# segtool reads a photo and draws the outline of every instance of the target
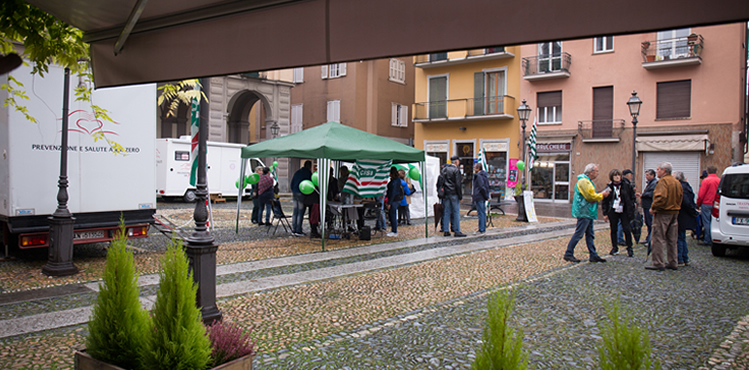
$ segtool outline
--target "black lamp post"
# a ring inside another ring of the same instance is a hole
[[[633,91],[631,97],[627,103],[632,117],[633,131],[632,163],[632,169],[634,177],[633,184],[635,184],[636,164],[636,148],[637,126],[638,120],[637,120],[642,102],[637,96],[636,91]]]
[[[270,127],[272,138],[274,138],[278,137],[279,132],[280,128],[279,126],[275,121]]]
[[[520,122],[521,120],[522,134],[522,160],[525,164],[526,160],[526,139],[525,137],[526,123],[530,116],[531,108],[526,104],[526,100],[524,99],[521,105],[517,109]],[[526,185],[526,177],[524,174],[523,180],[523,184]]]

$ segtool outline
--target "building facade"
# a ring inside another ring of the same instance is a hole
[[[471,194],[471,185],[473,160],[483,148],[488,159],[491,190],[493,197],[502,197],[506,195],[506,181],[516,181],[518,174],[511,165],[513,159],[520,158],[521,128],[516,112],[520,102],[520,46],[509,47],[495,47],[416,56],[414,60],[415,70],[415,102],[412,116],[415,123],[415,146],[426,151],[428,155],[437,156],[443,164],[453,155],[459,155],[464,179],[464,194]]]
[[[601,174],[595,182],[599,189],[607,183],[610,169],[632,169],[635,152],[635,183],[639,190],[644,187],[644,169],[654,169],[663,161],[672,162],[675,171],[683,171],[694,189],[698,191],[700,171],[713,164],[721,171],[734,162],[742,161],[747,147],[747,47],[747,23],[737,23],[647,33],[567,41],[555,41],[521,46],[518,54],[521,64],[520,98],[527,100],[532,109],[531,121],[538,121],[537,151],[539,158],[528,176],[536,201],[570,202],[576,178],[588,163],[599,163]],[[634,91],[642,102],[635,126],[627,103]]]

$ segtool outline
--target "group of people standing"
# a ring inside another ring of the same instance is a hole
[[[442,168],[437,181],[437,193],[443,207],[443,213],[441,222],[443,235],[450,236],[452,231],[455,237],[466,237],[467,235],[461,232],[460,221],[460,202],[463,198],[463,193],[462,189],[463,177],[459,168],[460,160],[458,156],[452,156],[451,161]],[[475,163],[472,185],[472,205],[477,210],[478,218],[478,227],[477,234],[482,234],[486,232],[487,216],[486,202],[490,199],[490,190],[488,176],[481,163]]]
[[[633,242],[630,224],[636,214],[637,198],[640,198],[648,233],[644,243],[652,248],[652,265],[645,267],[650,270],[676,270],[678,266],[685,266],[689,265],[686,231],[695,227],[696,218],[698,214],[694,193],[683,172],[673,172],[672,163],[664,162],[657,166],[656,171],[649,169],[645,171],[646,184],[643,193],[637,193],[632,182],[632,171],[626,170],[621,173],[616,169],[611,170],[609,174],[610,181],[602,192],[596,192],[593,180],[599,176],[598,165],[591,163],[586,166],[583,173],[578,176],[573,198],[572,215],[578,220],[575,232],[568,245],[563,259],[572,262],[580,262],[573,254],[576,244],[585,236],[588,249],[590,262],[607,262],[597,254],[594,244],[593,220],[597,219],[597,207],[601,201],[604,220],[610,222],[611,256],[619,253],[617,225],[621,225],[624,234],[628,257],[633,257]],[[706,198],[715,194],[718,184],[715,166],[709,166],[707,172],[717,179],[702,182],[697,204],[703,205]],[[706,208],[709,217],[703,224],[710,233],[710,208],[701,206],[701,211]]]
[[[274,186],[274,178],[271,176],[269,167],[257,166],[254,171],[260,176],[258,182],[252,185],[252,195],[253,205],[254,205],[251,217],[251,223],[259,225],[271,225],[270,220],[272,209],[272,201],[277,193],[278,188]],[[265,221],[263,223],[263,211],[266,210]]]

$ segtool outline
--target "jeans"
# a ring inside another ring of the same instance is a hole
[[[617,244],[625,244],[624,232],[623,231],[622,220],[619,220],[617,227]]]
[[[574,257],[574,250],[579,240],[585,236],[586,243],[589,253],[589,258],[598,257],[594,243],[594,232],[593,219],[583,218],[578,218],[575,231],[568,245],[564,257]]]
[[[293,193],[293,206],[294,204],[292,219],[292,231],[295,233],[302,234],[303,232],[302,225],[306,208],[303,202],[304,194],[300,193]]]
[[[259,198],[257,197],[256,197],[252,199],[253,203],[253,208],[252,212],[251,219],[252,222],[259,223],[260,221],[258,217],[260,206]]]
[[[677,254],[678,264],[680,263],[689,262],[688,253],[688,249],[686,241],[686,229],[682,228],[678,226],[677,243],[677,250],[678,248]]]
[[[477,212],[478,218],[478,231],[482,233],[486,231],[487,214],[486,207],[486,201],[478,201],[480,202],[475,202],[474,206],[475,206]]]
[[[274,192],[267,192],[259,196],[259,201],[260,205],[258,214],[258,218],[259,224],[263,217],[263,211],[266,210],[265,223],[270,223],[270,219],[272,210],[272,206],[271,202],[274,196]]]
[[[384,197],[380,196],[382,197],[376,197],[376,200],[380,206],[378,212],[376,223],[376,229],[380,230],[384,230],[386,227],[385,209],[384,204]]]
[[[397,219],[397,212],[400,202],[401,201],[397,201],[395,202],[390,202],[390,206],[388,210],[389,218],[389,219],[391,223],[391,230],[393,233],[397,233],[398,220]]]
[[[711,220],[712,216],[711,216],[713,205],[709,204],[702,204],[701,207],[701,220],[704,230],[703,238],[703,242],[708,245],[711,245],[712,241],[711,240]]]
[[[448,195],[444,197],[443,202],[444,210],[442,222],[443,232],[447,232],[452,229],[456,233],[460,233],[460,217],[459,200],[457,195]],[[450,222],[451,228],[448,227]]]

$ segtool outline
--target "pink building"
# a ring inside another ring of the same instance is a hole
[[[536,201],[570,202],[577,175],[591,162],[600,164],[601,176],[595,181],[598,189],[607,183],[609,170],[632,168],[634,127],[627,103],[635,90],[642,103],[637,120],[635,169],[637,189],[642,189],[644,181],[643,171],[665,161],[672,162],[675,171],[683,171],[694,190],[698,189],[700,172],[709,165],[716,165],[720,171],[734,162],[742,160],[747,150],[746,106],[747,23],[737,23],[649,33],[524,45],[521,49],[522,64],[521,99],[525,99],[532,110],[526,133],[528,137],[534,119],[538,121],[537,149],[539,158],[529,177]]]

